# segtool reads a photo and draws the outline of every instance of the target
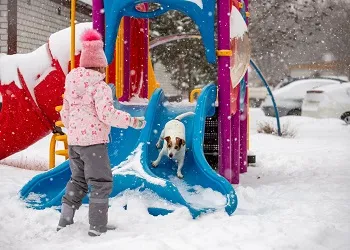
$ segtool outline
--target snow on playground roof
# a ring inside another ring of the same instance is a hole
[[[82,2],[91,6],[92,6],[92,0],[80,0],[80,2]]]
[[[230,38],[236,38],[234,37],[241,38],[244,34],[244,33],[248,31],[247,26],[242,16],[238,10],[236,9],[238,8],[233,7],[231,11],[230,18]]]
[[[65,74],[68,72],[68,64],[70,57],[70,28],[67,28],[51,35],[49,39],[49,45],[45,44],[40,47],[31,53],[23,54],[7,55],[1,54],[0,59],[0,81],[2,85],[14,82],[20,88],[22,88],[17,72],[18,68],[22,74],[30,92],[34,98],[33,90],[39,84],[43,77],[49,74],[54,69],[51,65],[52,61],[49,51],[49,48],[54,59],[58,60]],[[80,36],[85,29],[92,27],[92,23],[82,23],[76,25],[76,43],[75,54],[80,53],[81,49]]]
[[[70,27],[65,29],[64,29],[51,35],[49,39],[49,45],[53,58],[58,60],[65,74],[69,73],[68,72],[68,65],[70,58]],[[84,30],[89,29],[87,28],[92,28],[92,24],[93,23],[90,22],[86,23],[81,23],[76,25],[76,34],[75,55],[79,54],[81,50],[81,46],[80,37]]]
[[[203,4],[202,0],[188,0],[186,1],[192,2],[202,9],[203,9]]]
[[[47,71],[52,69],[51,64],[51,59],[49,55],[48,49],[48,45],[44,44],[36,50],[32,52],[27,54],[5,55],[0,57],[0,81],[2,85],[9,84],[14,81],[16,85],[22,89],[17,72],[17,69],[19,69],[23,76],[28,86],[28,90],[32,90],[39,82],[38,76],[44,75]]]

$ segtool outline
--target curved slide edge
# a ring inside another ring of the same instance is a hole
[[[217,96],[217,88],[214,84],[210,84],[203,89],[203,93],[198,97],[193,127],[194,125],[193,131],[201,131],[202,137],[197,136],[193,136],[192,146],[192,150],[194,155],[194,159],[198,167],[198,170],[208,179],[204,183],[216,190],[219,190],[222,194],[226,196],[226,203],[225,208],[226,212],[230,215],[236,210],[237,206],[237,197],[235,193],[234,189],[230,183],[222,176],[216,173],[211,167],[206,160],[204,155],[203,146],[205,126],[205,117],[211,114],[212,116],[215,111],[214,103],[215,103]]]

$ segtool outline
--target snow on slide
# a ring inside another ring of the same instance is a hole
[[[133,190],[137,190],[148,195],[153,192],[153,201],[159,200],[148,205],[148,213],[155,215],[162,215],[173,211],[175,206],[186,206],[194,218],[203,213],[218,210],[224,210],[231,215],[237,207],[237,198],[233,188],[227,180],[212,170],[205,159],[202,146],[204,133],[205,117],[212,115],[214,111],[213,104],[216,99],[216,86],[211,84],[204,88],[198,100],[197,106],[174,106],[167,104],[162,90],[156,90],[151,99],[148,106],[141,105],[137,106],[118,104],[120,108],[136,116],[145,114],[147,122],[146,128],[141,131],[132,129],[122,130],[114,128],[111,133],[111,141],[109,145],[109,153],[114,179],[114,184],[111,198]],[[66,161],[54,169],[36,176],[21,189],[20,194],[29,206],[38,209],[55,206],[60,206],[66,183],[70,176],[69,163]],[[165,123],[179,114],[188,111],[195,111],[195,117],[186,117],[183,121],[186,127],[186,144],[188,148],[183,169],[184,179],[180,181],[176,176],[176,166],[174,162],[164,157],[159,166],[155,169],[150,164],[157,156],[159,150],[154,146]],[[82,202],[87,203],[87,198]]]

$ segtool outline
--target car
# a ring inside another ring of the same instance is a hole
[[[268,93],[266,87],[262,86],[264,87],[250,87],[248,88],[249,94],[249,103],[250,107],[255,107],[253,108],[260,107],[260,106],[262,102],[268,95]]]
[[[290,83],[285,86],[273,91],[273,95],[275,99],[276,104],[279,116],[285,116],[289,115],[300,116],[302,112],[302,103],[307,91],[316,88],[327,85],[337,84],[338,85],[343,82],[342,80],[330,79],[316,78],[311,79],[306,79],[296,80]],[[272,101],[270,96],[267,96],[263,102],[261,107],[264,112],[266,116],[275,116],[275,113]]]
[[[320,118],[339,118],[343,120],[348,124],[350,124],[350,82],[349,82],[338,85],[330,85],[313,89],[308,91],[304,99],[302,106],[302,115],[311,117]]]

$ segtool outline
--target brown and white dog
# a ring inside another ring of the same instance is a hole
[[[177,175],[179,178],[183,178],[181,171],[184,164],[184,161],[186,149],[185,144],[186,146],[185,133],[185,127],[181,120],[186,117],[195,114],[192,112],[187,112],[178,116],[174,119],[166,123],[164,128],[162,131],[156,146],[159,150],[161,148],[161,144],[162,140],[164,141],[162,150],[160,152],[156,160],[152,162],[152,166],[156,168],[159,164],[161,159],[166,154],[170,159],[174,159],[178,164]]]

